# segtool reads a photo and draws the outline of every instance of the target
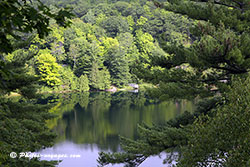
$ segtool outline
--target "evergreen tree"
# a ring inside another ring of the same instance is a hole
[[[111,77],[112,84],[117,85],[115,86],[121,87],[124,85],[128,84],[130,80],[130,76],[129,69],[128,61],[125,56],[125,50],[118,46],[118,48],[116,47],[111,47],[107,53],[105,64],[109,70]]]
[[[65,10],[61,10],[53,14],[48,7],[44,5],[39,1],[17,1],[19,0],[7,1],[5,0],[0,2],[0,62],[0,143],[0,166],[55,166],[58,162],[39,161],[39,158],[10,158],[9,155],[12,152],[16,152],[18,156],[20,152],[34,152],[42,148],[52,146],[55,134],[50,132],[48,128],[44,125],[46,120],[52,117],[47,111],[48,108],[43,107],[40,105],[35,105],[36,100],[30,98],[35,98],[34,84],[39,79],[27,73],[27,62],[30,61],[33,56],[33,52],[25,52],[18,54],[17,59],[7,60],[4,58],[9,56],[5,53],[9,53],[18,48],[23,48],[29,45],[33,35],[30,38],[30,34],[22,34],[25,33],[31,33],[36,30],[40,37],[46,36],[50,30],[49,25],[49,20],[53,18],[61,25],[66,25],[70,22],[67,22],[65,16],[69,17],[71,14]],[[6,98],[6,95],[12,92],[17,92],[24,96],[18,100],[14,101]]]
[[[91,71],[89,75],[90,87],[93,89],[100,90],[104,90],[109,88],[110,86],[110,75],[107,69],[104,68],[104,69],[99,70],[98,65],[96,62],[93,62],[93,67],[92,65]]]
[[[89,81],[87,75],[81,75],[79,79],[78,77],[78,83],[77,84],[79,88],[79,91],[82,92],[90,90],[89,89]]]
[[[102,89],[105,90],[110,88],[111,82],[111,76],[107,68],[105,66],[100,72],[102,85]]]

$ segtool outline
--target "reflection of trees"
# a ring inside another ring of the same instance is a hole
[[[171,102],[153,103],[142,93],[138,93],[120,92],[113,94],[105,92],[92,92],[94,93],[72,94],[64,95],[64,97],[57,97],[57,101],[60,101],[60,106],[55,109],[58,111],[52,111],[60,116],[57,119],[57,124],[53,129],[59,134],[58,141],[69,140],[80,144],[97,144],[102,149],[110,149],[117,152],[119,142],[118,134],[124,136],[131,138],[136,138],[137,134],[136,129],[138,123],[144,122],[149,125],[156,123],[163,123],[168,120],[185,111],[185,110],[192,111],[193,107],[192,103],[188,101],[179,101]],[[176,106],[176,105],[178,105],[178,112]]]

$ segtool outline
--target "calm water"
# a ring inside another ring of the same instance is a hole
[[[95,93],[71,94],[48,96],[41,102],[46,103],[53,103],[57,104],[49,111],[58,115],[58,117],[47,122],[48,127],[54,130],[58,135],[56,143],[52,148],[48,148],[40,151],[41,155],[48,156],[41,159],[46,160],[62,160],[58,167],[96,167],[97,165],[98,152],[103,151],[108,151],[112,152],[117,151],[122,151],[119,144],[119,135],[125,136],[134,139],[138,137],[136,129],[137,129],[137,124],[144,123],[149,125],[162,123],[177,116],[185,111],[193,112],[194,108],[193,102],[189,101],[181,100],[165,102],[160,103],[154,100],[146,98],[146,96],[142,93],[119,92],[114,94],[103,92]],[[154,167],[168,166],[167,164],[163,165],[163,160],[166,155],[163,152],[161,157],[157,156],[149,158],[140,165],[140,167]],[[53,155],[68,156],[61,158],[55,158],[47,157]],[[114,165],[114,167],[123,166],[122,164]],[[74,158],[69,156],[76,156]]]

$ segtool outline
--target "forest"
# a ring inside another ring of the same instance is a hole
[[[232,167],[238,166],[245,167],[250,167],[250,79],[249,73],[250,65],[250,4],[249,0],[124,0],[46,0],[36,1],[2,0],[0,4],[0,110],[0,166],[54,166],[59,162],[51,161],[42,161],[38,158],[10,159],[9,154],[14,151],[18,153],[24,151],[33,152],[43,148],[52,146],[56,136],[46,124],[47,120],[56,120],[57,115],[52,111],[61,101],[51,100],[45,105],[38,101],[47,93],[57,93],[76,92],[84,95],[89,92],[108,91],[112,86],[122,90],[132,89],[127,84],[134,83],[139,84],[146,96],[156,99],[154,102],[176,99],[199,99],[194,113],[187,112],[160,125],[139,124],[137,129],[139,136],[136,140],[121,136],[120,143],[124,152],[100,152],[98,162],[100,166],[119,163],[134,167],[138,166],[150,156],[159,154],[164,151],[170,153],[178,152],[178,157],[174,166],[181,167],[211,166]],[[170,155],[164,162],[170,162],[174,159]],[[10,96],[21,96],[14,101]],[[80,96],[84,101],[88,97]]]
[[[39,38],[38,34],[24,34],[23,38],[29,40],[29,44],[24,48],[20,48],[5,56],[5,60],[9,62],[19,61],[30,55],[35,55],[27,61],[27,73],[40,78],[39,83],[39,88],[40,92],[58,91],[74,91],[103,90],[107,89],[112,85],[120,88],[126,87],[128,83],[141,83],[144,81],[137,76],[137,68],[149,69],[153,76],[155,72],[164,70],[158,65],[152,65],[151,60],[154,57],[159,57],[159,59],[170,60],[172,56],[164,51],[158,44],[162,42],[172,44],[172,43],[181,44],[188,46],[191,41],[188,35],[188,27],[194,24],[192,20],[180,15],[160,9],[154,6],[153,2],[135,2],[131,3],[120,1],[112,4],[104,3],[90,3],[87,5],[75,2],[77,6],[85,6],[86,10],[82,9],[79,12],[75,7],[73,2],[54,2],[48,1],[48,5],[57,4],[73,8],[73,11],[76,16],[70,20],[71,24],[70,27],[65,28],[58,26],[55,21],[51,20],[49,24],[51,31],[44,39]]]

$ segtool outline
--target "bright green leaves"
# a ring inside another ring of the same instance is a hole
[[[142,55],[142,56],[145,60],[149,61],[149,57],[151,53],[151,52],[154,48],[155,46],[153,42],[154,41],[153,37],[149,34],[147,33],[143,33],[143,31],[142,30],[138,30],[136,33],[136,39],[137,45],[139,50]]]
[[[137,20],[137,26],[139,26],[139,27],[144,25],[148,20],[148,19],[142,16]]]
[[[135,29],[133,28],[135,24],[133,17],[130,15],[126,17],[127,21],[128,22],[130,31],[133,31]]]
[[[61,80],[59,78],[60,74],[59,73],[60,68],[62,68],[58,63],[57,65],[56,58],[54,57],[49,53],[44,52],[39,55],[36,60],[36,63],[38,74],[41,78],[41,81],[45,83],[46,83],[46,85],[51,87],[60,85],[61,84]]]

